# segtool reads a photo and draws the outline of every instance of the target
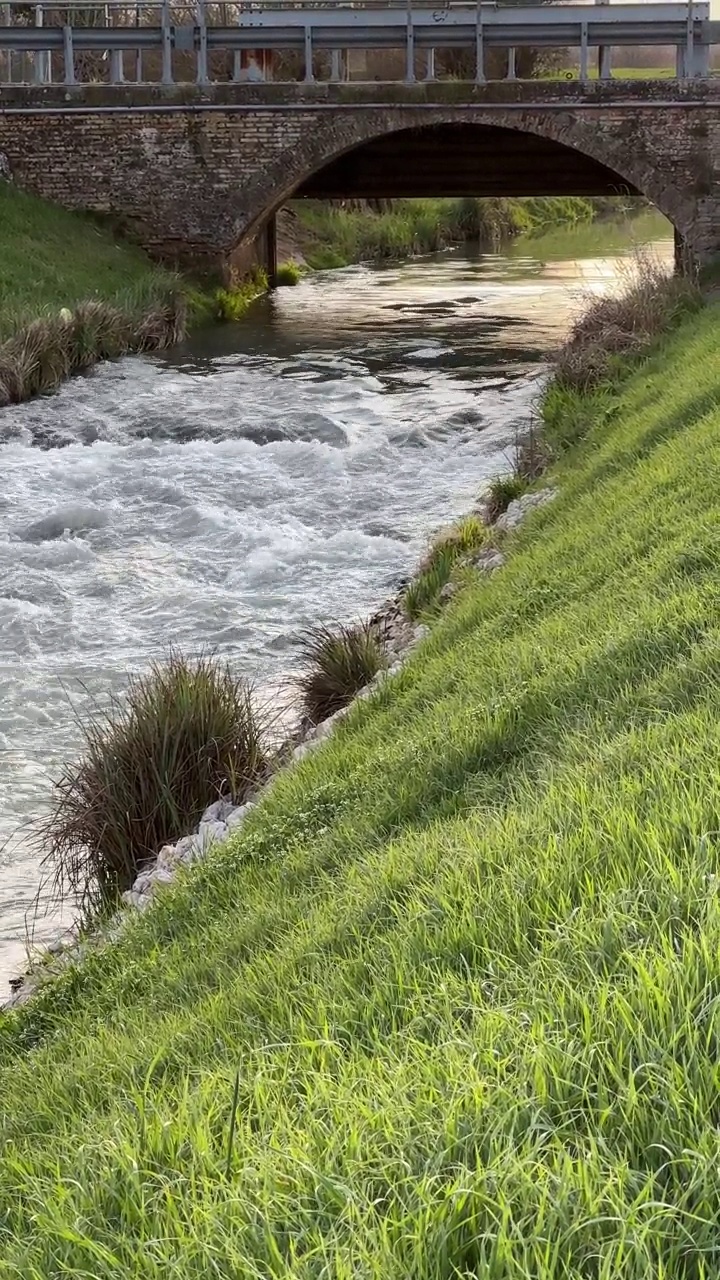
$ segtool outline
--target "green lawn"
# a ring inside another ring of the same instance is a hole
[[[611,70],[611,78],[616,79],[643,79],[674,78],[676,74],[675,67],[617,67],[613,66]],[[579,78],[579,66],[562,70],[553,70],[548,73],[548,78],[575,79]],[[599,75],[598,66],[588,67],[588,75],[590,79],[597,79]]]
[[[87,218],[35,198],[0,180],[0,339],[11,333],[22,323],[48,310],[55,310],[94,297],[135,305],[151,298],[171,281],[170,275],[155,267],[142,251],[121,240],[108,229]]]
[[[97,1276],[138,1280],[470,1280],[713,1280],[720,1272],[720,865],[720,497],[720,375],[717,307],[692,318],[616,395],[606,395],[593,433],[559,468],[560,497],[522,526],[506,569],[464,593],[401,675],[355,711],[329,744],[281,779],[237,839],[136,923],[125,941],[91,960],[0,1030],[0,1276],[22,1280]]]

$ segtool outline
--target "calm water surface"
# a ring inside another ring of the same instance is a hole
[[[673,255],[669,229],[659,217],[646,216],[629,229],[594,228],[523,243],[506,254],[471,257],[457,251],[391,268],[360,267],[318,275],[255,305],[243,324],[203,334],[165,357],[130,359],[75,380],[54,396],[0,412],[0,989],[23,962],[26,927],[41,876],[30,833],[47,800],[51,778],[79,746],[75,717],[90,700],[101,701],[174,643],[189,654],[213,646],[262,686],[272,689],[291,669],[298,630],[314,620],[355,618],[371,609],[412,566],[433,528],[468,508],[486,479],[504,468],[517,430],[527,422],[542,381],[544,360],[588,292],[615,288],[632,244],[651,237],[662,257]],[[38,943],[58,934],[57,915],[28,921]]]

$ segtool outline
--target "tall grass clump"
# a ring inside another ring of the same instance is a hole
[[[190,660],[173,653],[166,662],[153,664],[147,675],[132,677],[125,698],[113,701],[107,711],[94,710],[80,724],[84,744],[80,761],[66,766],[54,786],[50,811],[40,834],[46,862],[59,896],[71,896],[91,915],[130,885],[142,863],[155,856],[164,844],[178,839],[195,825],[210,801],[222,795],[240,802],[267,767],[262,730],[248,685],[211,656]]]
[[[592,390],[610,376],[619,359],[642,355],[658,338],[676,325],[683,316],[701,307],[702,297],[699,285],[685,274],[670,274],[664,265],[648,253],[638,252],[630,263],[621,292],[592,299],[572,326],[569,334],[554,358],[555,380],[563,386],[582,392]]]
[[[174,286],[141,309],[129,298],[127,307],[96,299],[79,303],[73,310],[65,309],[53,315],[43,315],[20,327],[17,332],[0,346],[0,408],[52,390],[73,374],[86,371],[99,361],[118,358],[127,354],[162,349],[181,341],[186,332],[187,306],[182,290]]]
[[[471,514],[465,517],[441,535],[434,543],[421,563],[418,572],[405,589],[402,600],[404,612],[412,620],[417,620],[424,613],[437,606],[442,590],[450,580],[456,566],[472,552],[480,548],[487,540],[488,534],[485,524],[479,516]]]
[[[403,609],[409,619],[416,621],[426,612],[438,603],[442,589],[450,581],[457,557],[451,548],[442,548],[425,567],[420,569],[405,589],[402,599]]]
[[[304,711],[311,723],[318,724],[346,706],[362,688],[368,685],[384,664],[383,648],[375,630],[367,622],[351,626],[335,625],[320,625],[309,628],[301,640],[301,659],[303,670],[298,680]]]
[[[252,302],[268,289],[269,283],[267,272],[262,268],[257,267],[251,276],[240,284],[231,288],[221,288],[217,289],[214,296],[215,306],[215,318],[220,321],[231,323],[239,321],[244,316]]]
[[[296,262],[292,261],[288,261],[279,265],[276,273],[275,282],[278,287],[292,287],[298,285],[302,277],[302,273],[300,268]]]
[[[509,507],[510,503],[522,495],[528,489],[528,484],[522,476],[515,474],[495,477],[489,483],[483,495],[482,503],[487,522],[494,523]]]

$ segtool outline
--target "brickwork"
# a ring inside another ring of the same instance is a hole
[[[576,152],[617,173],[619,190],[625,185],[648,196],[669,217],[697,260],[705,261],[720,253],[720,91],[705,83],[688,91],[667,81],[641,92],[617,82],[580,97],[577,86],[539,84],[474,87],[345,86],[331,93],[297,86],[211,86],[204,90],[148,91],[87,86],[72,97],[54,88],[9,91],[0,110],[0,147],[18,184],[64,206],[110,214],[127,226],[150,251],[166,259],[223,262],[238,246],[251,241],[271,213],[324,166],[370,141],[392,134],[399,139],[393,162],[407,170],[409,196],[418,160],[418,133],[405,154],[402,141],[408,131],[455,123],[512,130],[560,144],[558,163],[571,170]],[[543,193],[552,194],[551,172]]]

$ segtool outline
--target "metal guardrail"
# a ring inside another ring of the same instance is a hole
[[[271,5],[198,4],[173,6],[166,2],[94,4],[84,0],[29,5],[0,0],[0,86],[23,82],[73,84],[95,78],[79,65],[79,55],[94,54],[110,65],[103,81],[117,84],[125,82],[125,54],[135,53],[134,82],[173,84],[173,54],[189,54],[194,64],[194,83],[208,83],[208,55],[222,50],[233,57],[233,79],[262,79],[268,75],[267,58],[264,73],[255,59],[258,51],[301,53],[304,63],[304,80],[313,82],[313,54],[328,50],[332,56],[330,79],[340,79],[348,50],[405,49],[405,80],[415,80],[415,50],[425,50],[428,80],[433,78],[435,49],[472,49],[477,83],[485,80],[486,49],[507,49],[507,78],[515,78],[516,51],[522,47],[579,49],[579,79],[590,79],[590,50],[598,50],[598,77],[610,79],[612,46],[673,46],[676,50],[676,75],[683,80],[708,76],[710,45],[720,42],[720,23],[710,22],[710,3],[598,3],[520,6],[453,0],[433,7],[431,0],[410,0],[404,7],[391,0],[363,0],[363,4],[273,0]],[[155,77],[144,79],[142,54],[154,50],[160,67]]]

